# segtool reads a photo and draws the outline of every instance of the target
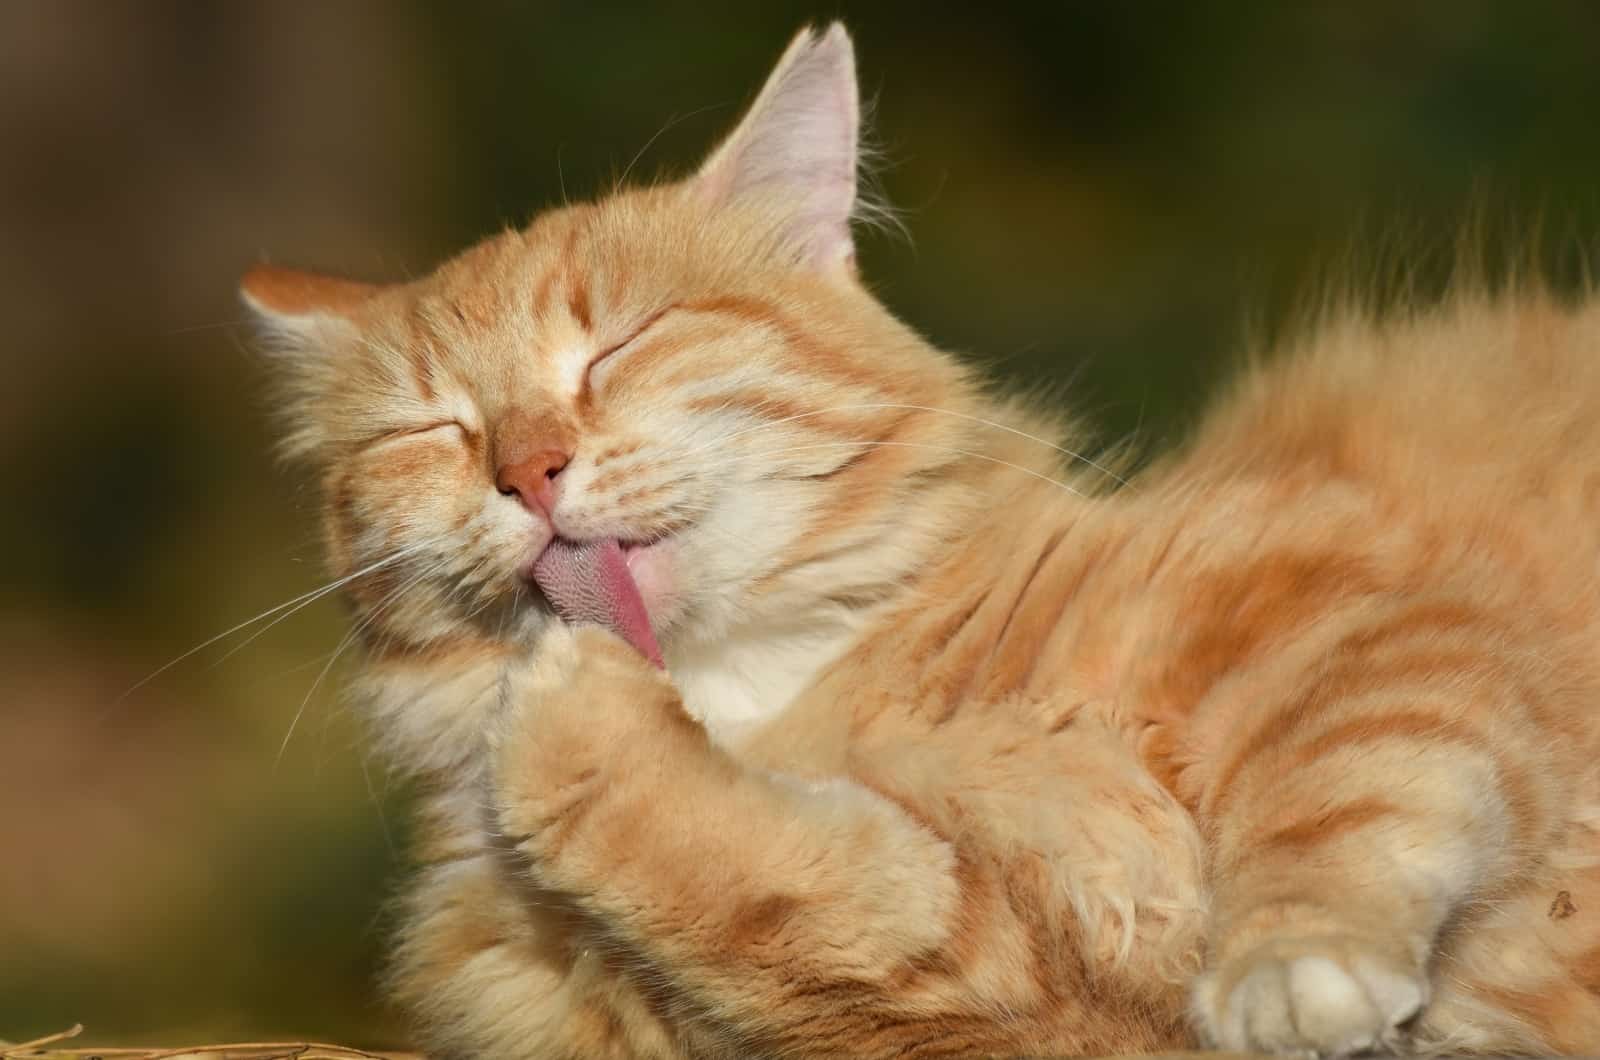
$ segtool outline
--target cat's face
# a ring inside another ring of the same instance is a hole
[[[404,649],[459,635],[526,638],[548,619],[549,609],[532,583],[534,563],[552,539],[619,542],[657,634],[666,642],[724,637],[748,625],[800,623],[884,590],[903,568],[902,494],[949,460],[953,425],[910,406],[940,407],[963,382],[960,371],[916,341],[866,294],[854,275],[849,229],[855,194],[856,99],[848,38],[832,34],[792,45],[744,122],[691,180],[545,213],[526,229],[489,239],[412,284],[375,288],[275,269],[258,269],[245,281],[246,296],[277,337],[290,390],[291,450],[309,457],[324,474],[326,535],[335,573],[350,576],[361,623]]]

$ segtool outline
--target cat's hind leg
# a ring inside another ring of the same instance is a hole
[[[1576,775],[1575,764],[1553,761],[1579,747],[1578,733],[1560,737],[1564,689],[1557,672],[1514,643],[1494,614],[1455,602],[1407,601],[1377,609],[1353,628],[1344,628],[1316,653],[1323,661],[1276,691],[1267,707],[1246,712],[1210,778],[1201,804],[1213,838],[1213,919],[1208,936],[1208,970],[1193,995],[1198,1025],[1213,1044],[1232,1050],[1309,1051],[1329,1055],[1404,1045],[1406,1027],[1428,1003],[1430,963],[1441,928],[1469,900],[1487,900],[1525,874],[1560,826],[1564,776]]]

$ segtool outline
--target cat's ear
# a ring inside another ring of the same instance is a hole
[[[304,455],[321,447],[323,436],[315,409],[338,375],[343,352],[360,342],[359,316],[366,304],[383,289],[378,286],[269,265],[255,266],[240,281],[240,297],[256,319],[260,332],[260,344],[277,368],[289,430],[283,449],[290,455]]]
[[[270,265],[258,265],[249,270],[240,281],[240,296],[266,330],[274,336],[291,340],[298,336],[313,338],[321,331],[353,327],[354,316],[381,289],[375,285]]]
[[[851,262],[855,253],[849,225],[856,206],[860,111],[852,42],[842,24],[835,22],[819,33],[808,27],[800,32],[786,50],[740,124],[709,157],[691,183],[694,192],[715,206],[742,204],[773,212],[782,227],[782,236],[804,261],[824,268]]]
[[[360,340],[359,321],[364,307],[383,290],[380,286],[271,265],[259,265],[249,270],[240,281],[240,297],[256,319],[264,349],[293,368],[302,369],[336,360],[341,350]]]

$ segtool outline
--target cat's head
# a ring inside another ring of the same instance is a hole
[[[796,37],[741,123],[691,178],[544,212],[526,228],[489,238],[417,281],[380,287],[265,266],[245,277],[242,294],[263,323],[285,385],[289,453],[309,460],[323,477],[327,545],[335,575],[347,576],[364,627],[403,651],[458,636],[527,638],[548,620],[549,608],[530,583],[533,564],[553,539],[620,542],[655,629],[667,646],[727,636],[750,624],[805,623],[879,595],[901,578],[934,528],[906,518],[910,496],[936,482],[962,449],[966,421],[926,410],[965,404],[966,374],[895,321],[863,288],[855,273],[851,220],[858,211],[858,100],[850,39],[838,25]]]

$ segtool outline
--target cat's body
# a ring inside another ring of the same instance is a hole
[[[1456,298],[1386,324],[1331,311],[1297,350],[1248,376],[1183,453],[1126,487],[1031,436],[1063,433],[981,390],[967,372],[891,319],[853,277],[838,183],[854,168],[854,90],[846,38],[797,40],[744,125],[694,180],[556,213],[477,248],[423,282],[380,290],[263,271],[246,288],[296,353],[296,442],[325,468],[333,566],[350,575],[371,652],[362,687],[393,757],[423,782],[419,860],[393,983],[440,1057],[903,1056],[1127,1052],[1191,1044],[1342,1052],[1374,1042],[1488,1050],[1576,1052],[1600,1048],[1600,360],[1600,305],[1567,310],[1538,295]],[[611,633],[553,627],[516,578],[554,528],[565,536],[635,540],[633,569],[664,649],[669,678]],[[829,138],[848,109],[848,147]]]

